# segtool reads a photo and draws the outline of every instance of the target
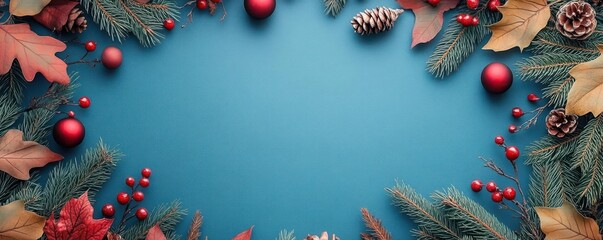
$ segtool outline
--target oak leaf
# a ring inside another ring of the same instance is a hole
[[[32,16],[37,14],[47,5],[52,1],[50,0],[10,0],[9,3],[9,11],[12,15],[20,17],[25,16]]]
[[[42,236],[45,218],[36,214],[36,213],[25,210],[23,201],[19,200],[0,207],[0,239],[12,239],[33,240],[38,239]]]
[[[156,224],[156,225],[149,229],[149,230],[146,236],[145,240],[165,240],[167,239],[163,232],[158,224]]]
[[[251,226],[250,228],[236,235],[232,240],[249,240],[251,239],[252,231],[254,227],[255,226]]]
[[[44,232],[46,233],[47,239],[52,240],[86,239],[89,240],[102,240],[107,233],[114,219],[93,219],[93,209],[88,199],[88,192],[84,192],[80,197],[69,200],[65,205],[60,212],[58,220],[55,220],[54,213],[49,217],[44,228]]]
[[[7,73],[10,69],[15,58],[19,61],[25,79],[29,81],[33,80],[38,71],[50,82],[56,82],[62,84],[69,84],[69,77],[67,73],[67,64],[62,60],[55,56],[55,52],[60,52],[66,50],[66,45],[62,42],[54,38],[47,36],[40,36],[30,30],[29,24],[24,23],[19,24],[0,25],[0,42],[3,44],[0,48],[0,75]]]
[[[39,13],[32,17],[39,23],[53,31],[59,31],[67,24],[69,16],[71,11],[75,6],[79,4],[78,2],[69,0],[54,0],[49,4]]]
[[[591,112],[594,116],[598,116],[603,110],[603,45],[599,45],[598,50],[602,55],[591,61],[583,63],[577,65],[569,71],[570,75],[575,79],[575,81],[570,90],[567,97],[566,110],[566,114],[576,114],[581,116]]]
[[[23,134],[20,130],[10,129],[4,136],[0,137],[0,171],[3,171],[16,178],[22,180],[28,180],[30,176],[29,172],[32,168],[45,166],[48,163],[58,161],[63,159],[63,157],[44,146],[32,141],[23,141]]]
[[[551,15],[547,0],[510,0],[504,5],[497,8],[504,15],[500,21],[490,26],[492,31],[492,35],[490,39],[483,49],[489,49],[495,51],[504,51],[515,47],[519,47],[521,51],[530,44],[539,31],[545,27]]]
[[[443,24],[443,13],[448,10],[452,9],[458,5],[459,0],[443,0],[435,7],[431,5],[424,0],[396,0],[403,8],[412,10],[415,17],[415,23],[413,28],[411,48],[421,43],[425,43],[431,41],[438,33],[441,29]]]
[[[545,240],[561,239],[572,240],[585,239],[602,240],[601,235],[599,232],[599,228],[595,220],[582,216],[575,208],[572,204],[565,202],[560,208],[552,208],[536,207],[535,209],[540,219],[541,229],[546,236]]]

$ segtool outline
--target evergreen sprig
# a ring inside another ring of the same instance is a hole
[[[588,204],[596,204],[599,200],[603,198],[603,153],[602,149],[603,145],[603,116],[598,117],[590,120],[580,135],[576,149],[572,158],[573,168],[580,167],[582,174],[580,181],[577,188],[579,192],[579,199],[584,198]]]
[[[175,227],[181,220],[186,213],[186,210],[182,209],[180,201],[174,201],[168,204],[163,204],[159,206],[149,213],[149,216],[146,220],[138,222],[126,229],[122,235],[124,239],[138,240],[139,239],[145,239],[149,229],[158,224],[162,230],[167,235],[172,237],[167,239],[178,239],[178,236],[173,234]]]
[[[278,237],[277,236],[276,240],[295,240],[296,238],[294,234],[294,231],[289,231],[285,229],[280,231]]]
[[[334,17],[338,15],[345,5],[346,4],[346,0],[322,0],[324,1],[325,11],[328,14]]]

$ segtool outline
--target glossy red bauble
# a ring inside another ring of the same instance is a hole
[[[247,13],[250,17],[257,19],[263,19],[267,18],[271,16],[275,9],[276,5],[276,0],[244,0],[244,6]]]
[[[126,185],[130,187],[133,187],[136,181],[135,180],[133,177],[127,177],[125,181]]]
[[[508,187],[503,190],[503,195],[505,199],[510,200],[514,200],[516,196],[516,191],[515,189],[511,187]]]
[[[111,204],[105,204],[102,208],[102,215],[107,218],[111,218],[113,217],[115,213],[115,209],[113,205]]]
[[[440,0],[427,0],[427,4],[428,2],[431,6],[436,7],[440,2]]]
[[[130,195],[124,192],[119,192],[121,193],[118,193],[116,198],[118,203],[122,205],[129,203],[130,199]]]
[[[139,181],[139,185],[144,188],[148,187],[150,184],[150,180],[147,178],[141,178]]]
[[[62,147],[71,148],[79,145],[83,140],[85,136],[85,128],[83,124],[78,120],[72,117],[68,117],[60,120],[54,125],[53,132],[53,137],[56,142]]]
[[[218,3],[222,2],[222,0],[210,0],[214,3]]]
[[[472,191],[477,192],[481,191],[483,187],[483,183],[479,180],[475,180],[471,182],[471,187]]]
[[[119,67],[122,63],[123,59],[123,56],[121,50],[115,47],[111,46],[104,49],[102,54],[101,57],[101,61],[104,66],[109,69],[115,69]]]
[[[512,109],[512,116],[515,118],[519,118],[523,116],[524,114],[523,110],[521,109],[522,108],[516,107]]]
[[[499,191],[492,193],[492,197],[491,195],[492,201],[493,201],[498,203],[503,201],[503,193],[502,193]]]
[[[520,155],[520,152],[518,148],[514,146],[510,146],[505,149],[505,155],[508,160],[513,161],[517,159]]]
[[[91,102],[89,98],[85,96],[84,96],[80,98],[78,104],[81,108],[89,108],[91,104]]]
[[[501,4],[500,0],[492,0],[488,1],[487,5],[488,9],[492,12],[497,12],[499,11],[498,8]]]
[[[141,171],[141,173],[142,177],[146,178],[150,178],[151,174],[152,173],[150,168],[143,168]]]
[[[479,4],[479,0],[466,0],[466,4],[468,8],[473,10],[477,8]]]
[[[508,127],[508,131],[511,133],[516,133],[517,131],[518,130],[516,125],[512,124],[511,123]]]
[[[167,19],[163,22],[163,24],[164,28],[169,31],[171,31],[175,26],[175,21],[173,19],[169,18]]]
[[[494,140],[494,142],[498,145],[503,145],[505,140],[504,139],[502,136],[496,136]]]
[[[93,41],[89,41],[85,43],[85,47],[86,51],[91,52],[96,50],[96,43]]]
[[[489,192],[493,192],[497,191],[497,186],[495,182],[491,181],[492,182],[488,182],[486,185],[486,190]]]
[[[527,97],[528,101],[532,102],[536,102],[541,99],[535,94],[533,93],[529,93]]]
[[[196,7],[201,10],[204,10],[208,8],[208,4],[206,0],[197,0],[196,3]]]
[[[132,199],[136,200],[135,201],[139,202],[143,200],[144,200],[144,194],[142,192],[138,191],[137,191],[132,194]]]
[[[513,80],[513,75],[509,67],[502,63],[498,62],[494,62],[487,65],[483,70],[481,76],[481,82],[483,86],[488,92],[498,94],[502,93],[506,91],[511,87]]]
[[[136,212],[135,214],[138,220],[142,221],[143,220],[147,218],[148,217],[148,213],[146,209],[144,208],[139,208]]]

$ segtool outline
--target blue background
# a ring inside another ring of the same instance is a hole
[[[508,134],[506,128],[511,123],[522,123],[511,117],[510,110],[517,105],[528,111],[538,106],[525,100],[529,92],[539,93],[538,86],[520,81],[516,70],[516,80],[509,91],[499,96],[490,95],[483,90],[479,77],[483,67],[493,61],[502,61],[512,66],[521,56],[517,50],[502,54],[479,50],[468,59],[456,73],[444,79],[435,79],[425,71],[425,63],[435,46],[435,42],[410,49],[413,14],[408,10],[398,20],[393,30],[376,36],[362,37],[353,32],[349,21],[358,11],[379,6],[398,7],[396,1],[350,1],[337,18],[325,16],[321,1],[278,1],[274,15],[261,23],[247,18],[241,1],[225,0],[228,16],[224,22],[219,21],[221,10],[213,17],[195,10],[194,23],[183,29],[178,27],[169,33],[161,45],[143,49],[133,37],[121,43],[114,42],[93,23],[79,40],[95,40],[99,46],[93,57],[100,57],[102,48],[116,44],[124,53],[124,64],[115,71],[84,65],[71,66],[69,71],[79,71],[81,86],[75,95],[91,97],[92,107],[86,110],[71,107],[86,126],[86,139],[80,147],[68,150],[52,146],[70,161],[98,143],[100,137],[109,145],[118,147],[125,155],[111,179],[100,193],[95,208],[99,214],[101,206],[108,202],[115,204],[115,194],[125,190],[124,180],[128,175],[138,178],[141,167],[152,167],[151,187],[146,190],[144,206],[151,209],[160,203],[179,198],[190,213],[201,209],[206,221],[202,231],[212,239],[227,239],[255,224],[253,239],[274,239],[281,229],[294,229],[299,237],[324,231],[337,234],[343,239],[356,239],[364,229],[359,209],[365,207],[382,220],[396,239],[407,238],[414,225],[393,206],[383,188],[394,186],[396,179],[410,184],[426,197],[433,191],[455,184],[515,229],[519,221],[508,211],[499,210],[487,193],[472,194],[468,184],[474,179],[495,180],[504,187],[512,185],[483,167],[477,156],[491,157],[510,171],[502,150],[493,143],[493,136],[500,134],[522,149],[545,132],[542,125],[515,135]],[[84,53],[82,46],[71,44],[67,52],[74,58]],[[189,213],[177,230],[184,235],[192,217]],[[523,183],[528,183],[528,168],[521,166]],[[42,79],[33,83],[39,91],[48,85]]]

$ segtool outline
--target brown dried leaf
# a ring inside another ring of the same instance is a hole
[[[35,213],[25,210],[23,201],[19,200],[0,207],[0,239],[8,239],[33,240],[38,239],[42,236],[45,218],[40,216]]]
[[[22,180],[28,180],[30,177],[29,172],[32,168],[45,166],[48,163],[58,161],[63,159],[63,157],[44,146],[32,141],[23,141],[23,134],[20,130],[11,129],[2,137],[0,137],[0,171],[3,171],[16,178]]]
[[[20,17],[23,16],[32,16],[38,14],[45,6],[49,4],[51,0],[11,0],[9,3],[9,11],[12,15]]]
[[[53,31],[59,31],[67,24],[71,10],[79,3],[74,1],[68,0],[54,0],[49,4],[38,14],[33,17],[36,21]]]
[[[595,116],[597,116],[603,112],[603,45],[599,45],[598,48],[602,55],[591,61],[579,64],[570,70],[570,75],[575,78],[575,82],[570,90],[568,94],[566,106],[566,114],[575,114],[580,116],[591,113]]]
[[[581,240],[586,239],[601,240],[602,238],[599,232],[599,228],[595,220],[582,216],[575,208],[572,204],[565,202],[562,207],[556,208],[552,208],[536,207],[535,209],[540,219],[542,232],[546,235],[545,240],[563,239],[570,240]]]

